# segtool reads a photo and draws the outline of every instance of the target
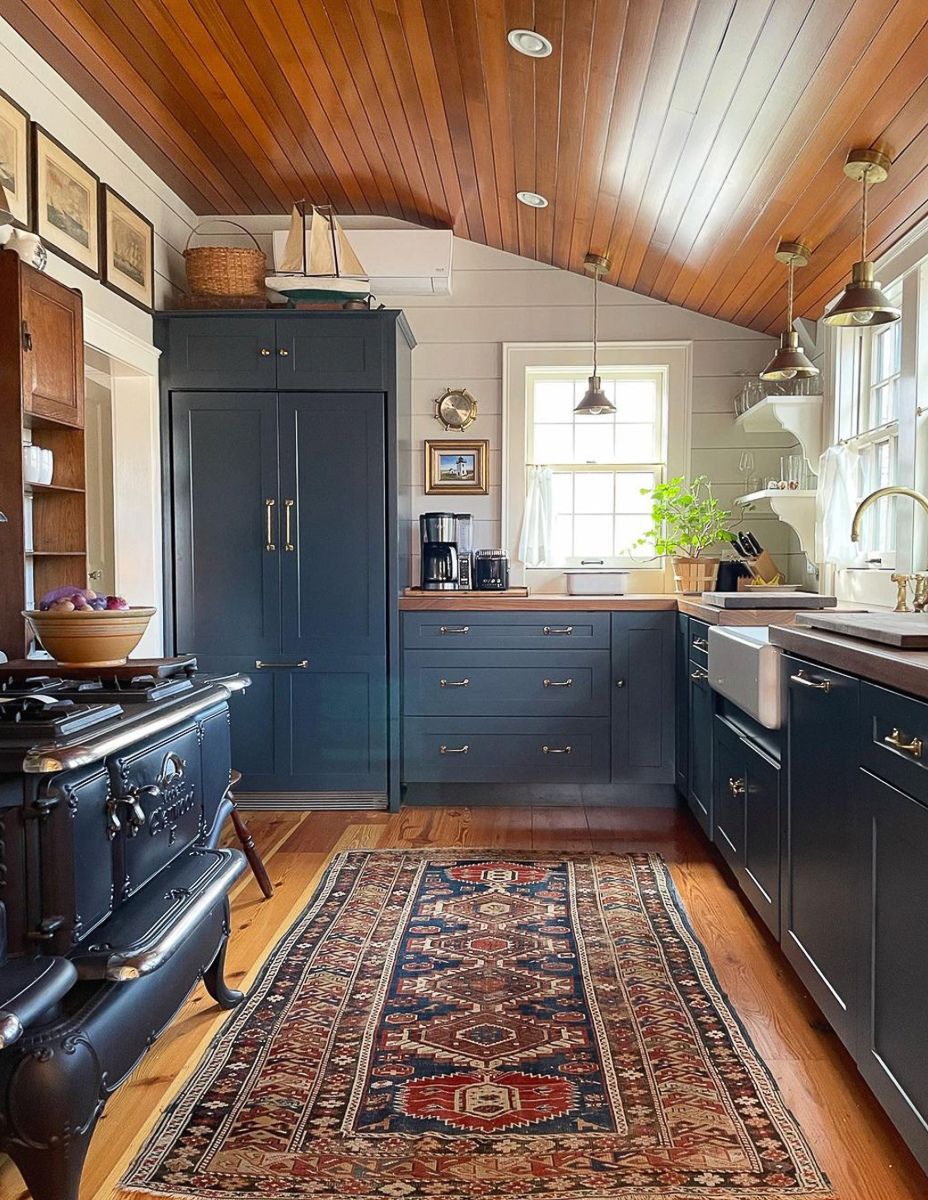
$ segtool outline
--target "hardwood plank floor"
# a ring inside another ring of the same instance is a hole
[[[228,959],[229,981],[247,987],[268,951],[304,905],[332,853],[348,847],[464,846],[538,850],[659,851],[666,859],[692,921],[724,988],[802,1125],[840,1200],[928,1200],[928,1180],[899,1138],[768,933],[745,907],[717,857],[687,813],[668,809],[560,808],[414,808],[395,814],[350,812],[249,814],[249,823],[277,891],[266,902],[249,872],[233,896],[233,932]],[[199,987],[172,1026],[109,1104],[89,1153],[80,1200],[107,1200],[149,1128],[179,1089],[224,1017]],[[28,1196],[16,1171],[6,1160],[0,1166],[0,1200],[20,1200]]]

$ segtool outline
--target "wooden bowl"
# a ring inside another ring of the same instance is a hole
[[[61,612],[28,610],[23,612],[43,646],[61,666],[81,666],[104,667],[122,665],[144,635],[155,608],[133,607],[126,610],[116,610]]]

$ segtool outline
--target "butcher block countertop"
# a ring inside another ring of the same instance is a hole
[[[928,650],[903,650],[834,633],[806,628],[787,627],[771,630],[770,641],[785,650],[838,670],[928,700]]]
[[[400,596],[399,609],[406,611],[615,611],[679,611],[713,625],[750,625],[791,624],[795,616],[795,610],[747,609],[722,609],[671,593],[654,594],[640,593],[621,596],[582,596],[559,593],[534,593],[528,596],[452,591]]]

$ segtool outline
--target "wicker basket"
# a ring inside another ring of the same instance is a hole
[[[676,556],[672,559],[676,592],[687,594],[700,593],[715,590],[716,586],[720,559],[716,557],[682,557]]]
[[[254,237],[248,230],[234,222],[218,219],[246,233],[255,244],[255,248],[213,246],[190,248],[190,242],[206,222],[202,223],[190,231],[184,253],[186,273],[191,292],[195,295],[244,296],[256,296],[265,294],[266,257]]]

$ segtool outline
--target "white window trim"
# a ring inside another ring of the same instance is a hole
[[[513,583],[529,583],[532,590],[565,591],[566,582],[562,568],[525,566],[517,557],[525,500],[526,438],[526,371],[532,368],[574,367],[592,373],[591,348],[587,343],[503,343],[503,385],[502,406],[504,441],[502,468],[502,541],[511,558]],[[690,340],[599,344],[598,361],[601,367],[661,368],[667,372],[667,403],[663,434],[666,448],[666,478],[689,474],[693,349]],[[630,571],[629,591],[673,591],[672,575],[662,559]]]

